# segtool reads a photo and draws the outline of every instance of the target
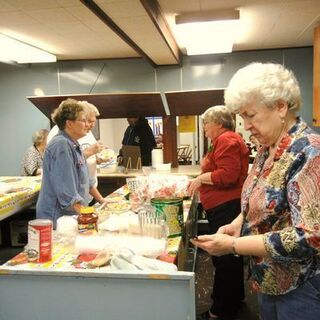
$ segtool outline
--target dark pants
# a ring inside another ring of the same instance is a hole
[[[223,319],[233,319],[237,317],[239,307],[241,302],[244,298],[244,287],[243,264],[243,257],[236,257],[230,254],[219,257],[212,256],[213,264],[215,268],[215,272],[212,297],[213,303],[210,310],[213,314],[217,315]],[[212,209],[206,210],[207,218],[209,222],[210,233],[216,233],[220,226],[231,223],[236,218],[240,212],[240,199],[230,201]]]

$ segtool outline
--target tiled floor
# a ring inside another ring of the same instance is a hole
[[[197,316],[209,309],[211,305],[211,297],[213,277],[213,268],[211,258],[207,253],[199,249],[197,254],[196,273],[196,308]],[[259,320],[259,315],[257,302],[256,297],[251,291],[246,282],[245,286],[246,294],[245,300],[240,311],[240,320]]]

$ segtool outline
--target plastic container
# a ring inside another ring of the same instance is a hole
[[[169,237],[182,236],[183,220],[183,198],[175,197],[169,197],[171,198],[163,197],[159,197],[157,198],[152,198],[150,204],[156,208],[156,212],[158,216],[164,216],[167,224],[168,228]]]
[[[156,168],[157,165],[162,164],[163,164],[163,150],[161,149],[153,149],[152,152],[152,167],[155,168]]]
[[[114,163],[104,164],[103,163],[99,165],[99,172],[103,174],[106,174],[113,173],[117,172],[118,168],[118,167],[117,163]]]
[[[80,212],[77,219],[78,223],[78,230],[80,234],[85,235],[90,235],[97,232],[98,230],[98,217],[95,213],[95,211],[94,207],[81,207]]]

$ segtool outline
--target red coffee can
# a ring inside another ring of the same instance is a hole
[[[53,226],[52,221],[47,219],[37,219],[29,221],[28,226],[28,255],[29,261],[41,263],[49,261],[52,259],[52,246]]]

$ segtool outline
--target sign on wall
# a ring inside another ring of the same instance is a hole
[[[179,116],[179,122],[178,131],[181,133],[191,132],[195,132],[196,130],[196,116]]]

